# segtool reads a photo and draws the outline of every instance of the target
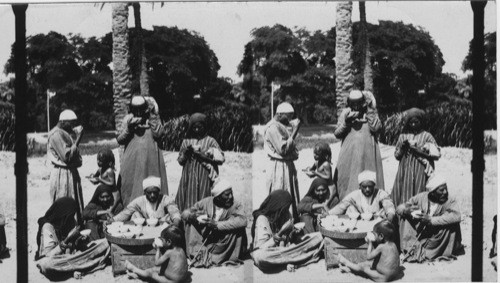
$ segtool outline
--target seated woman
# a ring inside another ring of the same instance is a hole
[[[150,176],[143,180],[143,185],[144,195],[137,198],[130,202],[125,209],[111,219],[109,221],[127,221],[136,218],[154,218],[179,226],[181,219],[179,210],[172,197],[160,193],[161,179],[157,177]]]
[[[86,221],[85,226],[86,228],[91,230],[91,233],[89,237],[91,241],[104,238],[103,225],[102,223],[112,218],[113,216],[112,212],[111,212],[114,201],[113,194],[113,187],[105,184],[100,184],[96,189],[92,198],[88,204],[84,209],[82,214],[82,218]]]
[[[105,261],[109,254],[110,250],[108,242],[104,239],[85,244],[85,239],[79,236],[79,227],[75,225],[75,215],[78,207],[76,202],[73,198],[67,197],[63,197],[56,200],[47,211],[45,215],[38,220],[39,227],[37,235],[37,241],[38,249],[34,259],[38,261],[37,266],[43,274],[50,278],[54,278],[66,275],[72,275],[72,272],[77,271],[88,273],[105,267]]]
[[[373,213],[392,222],[395,215],[395,207],[388,193],[383,190],[376,188],[376,173],[371,171],[364,171],[358,175],[359,190],[350,193],[336,206],[328,214],[340,215],[346,213],[346,211],[362,213]]]
[[[304,266],[308,264],[319,260],[319,253],[322,247],[323,239],[319,232],[308,234],[298,239],[294,239],[293,222],[289,209],[292,203],[292,197],[289,192],[282,190],[277,190],[272,192],[263,202],[259,208],[253,212],[254,222],[251,231],[253,239],[253,251],[252,255],[255,265],[264,272],[273,271],[287,267],[289,270],[294,269],[298,266]]]
[[[322,178],[317,178],[313,180],[313,181],[306,195],[300,202],[298,206],[298,211],[300,215],[300,220],[305,223],[304,232],[305,234],[316,232],[317,230],[317,219],[318,215],[322,215],[328,213],[328,201],[330,196],[329,185],[327,180]]]
[[[192,208],[188,209],[183,212],[183,219],[186,223],[187,256],[192,259],[191,265],[197,267],[209,267],[215,265],[242,263],[241,260],[247,251],[247,238],[245,229],[247,224],[247,221],[243,211],[243,206],[233,199],[232,186],[227,180],[219,180],[215,185],[211,192],[212,196],[203,199],[195,204]],[[198,219],[199,216],[206,216],[206,219]]]
[[[448,194],[446,180],[438,175],[434,175],[429,180],[426,186],[427,192],[422,192],[411,198],[405,203],[398,206],[397,212],[400,217],[400,223],[401,249],[404,255],[403,261],[414,262],[422,262],[439,258],[451,258],[463,252],[463,246],[461,243],[461,231],[460,226],[461,216],[458,205],[455,199],[448,198]]]

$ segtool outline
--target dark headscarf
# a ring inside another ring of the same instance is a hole
[[[324,186],[327,191],[326,195],[326,199],[328,199],[330,196],[330,192],[328,188],[328,181],[322,178],[316,177],[311,184],[309,189],[305,196],[308,196],[314,199],[316,199],[315,190],[317,188],[320,186]]]
[[[66,237],[69,232],[75,227],[75,221],[74,216],[77,210],[77,202],[73,198],[67,197],[63,197],[56,200],[49,208],[44,216],[38,219],[38,231],[36,240],[37,240],[38,249],[39,251],[41,236],[41,231],[44,224],[48,223],[52,224],[56,232],[58,239],[61,240]],[[36,256],[38,258],[38,250]]]
[[[207,130],[206,127],[207,126],[206,123],[207,116],[205,114],[199,113],[195,113],[190,116],[189,121],[188,131],[189,135],[192,135],[192,128],[194,124],[198,123],[202,123],[205,128],[205,134]]]
[[[99,200],[100,195],[106,192],[110,195],[111,199],[110,200],[110,205],[109,203],[108,208],[114,201],[113,194],[112,196],[113,188],[114,187],[104,184],[100,184],[96,189],[89,203],[89,204],[92,203],[103,207],[104,209],[106,205],[103,205]]]
[[[271,228],[274,232],[278,227],[280,223],[280,219],[277,219],[280,215],[283,210],[288,208],[292,203],[293,199],[289,192],[284,190],[278,190],[271,192],[269,196],[265,199],[259,208],[252,213],[254,219],[251,230],[252,238],[255,236],[255,227],[258,216],[262,215],[266,216],[269,220]]]
[[[420,123],[423,124],[425,116],[425,112],[422,110],[418,108],[413,108],[406,110],[404,113],[404,122],[406,126],[412,118],[416,118],[419,119]]]

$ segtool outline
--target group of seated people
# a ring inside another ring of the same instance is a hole
[[[253,222],[251,228],[252,241],[250,251],[256,266],[264,272],[281,268],[293,269],[319,260],[322,251],[323,237],[318,230],[317,218],[330,214],[340,215],[350,211],[373,213],[385,220],[382,226],[373,230],[379,237],[370,242],[368,252],[378,265],[367,269],[365,265],[355,265],[341,256],[339,260],[344,269],[371,275],[375,269],[384,280],[392,280],[394,274],[384,274],[384,264],[395,264],[374,258],[392,252],[399,259],[399,250],[403,254],[405,261],[418,262],[453,256],[461,249],[460,213],[454,199],[448,197],[446,181],[437,175],[430,179],[426,186],[428,190],[413,197],[407,202],[395,208],[389,195],[376,187],[375,172],[365,171],[358,176],[359,190],[352,192],[329,211],[325,203],[328,198],[328,184],[322,179],[315,179],[306,195],[299,204],[300,219],[293,219],[290,210],[292,199],[290,193],[284,190],[273,191],[253,213]],[[103,227],[105,222],[126,221],[136,218],[156,218],[170,224],[168,231],[162,232],[164,245],[157,245],[157,265],[174,264],[173,260],[165,260],[166,252],[165,247],[182,247],[185,256],[176,255],[175,259],[190,260],[193,267],[206,267],[240,263],[249,250],[246,233],[247,220],[240,202],[234,200],[232,186],[227,180],[219,179],[212,188],[212,195],[197,202],[190,208],[180,212],[172,197],[160,193],[161,180],[157,177],[148,177],[143,182],[144,195],[133,200],[117,215],[111,216],[108,209],[114,204],[110,186],[101,183],[83,212],[86,227],[92,231],[87,240],[79,235],[75,218],[77,204],[74,199],[67,197],[56,200],[43,217],[38,220],[39,230],[37,236],[39,266],[44,274],[71,270],[71,266],[78,266],[80,271],[87,272],[102,268],[109,253],[109,246],[104,237]],[[138,277],[156,280],[157,272],[141,270],[127,262],[127,269]],[[294,223],[303,221],[306,226],[301,230],[294,229]],[[171,272],[188,272],[184,263]],[[168,274],[164,269],[167,278],[185,278],[178,274]],[[398,248],[394,250],[388,241],[394,243]],[[52,257],[66,253],[67,257]],[[378,249],[378,244],[387,243]]]

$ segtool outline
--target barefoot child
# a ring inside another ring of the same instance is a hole
[[[315,161],[312,167],[308,167],[303,171],[311,178],[318,177],[327,181],[328,185],[328,189],[330,190],[329,197],[327,201],[328,207],[332,207],[337,203],[332,203],[333,198],[336,197],[335,190],[333,183],[332,175],[331,158],[332,155],[330,146],[324,142],[320,142],[315,145],[313,153]]]
[[[117,213],[116,208],[121,201],[121,197],[119,192],[116,188],[115,173],[115,158],[113,152],[108,148],[99,150],[97,157],[98,169],[96,173],[91,175],[88,177],[91,183],[95,185],[104,184],[112,187],[112,192],[114,201],[111,208],[111,212]]]
[[[155,267],[144,270],[138,268],[128,261],[126,261],[126,266],[129,276],[148,281],[153,280],[154,282],[167,283],[182,282],[186,279],[188,268],[187,258],[183,249],[182,232],[177,226],[172,225],[162,230],[160,238],[155,239],[153,246],[156,250],[155,261]]]
[[[367,277],[377,282],[385,282],[395,280],[400,271],[400,262],[399,253],[395,243],[392,241],[395,234],[395,228],[391,222],[387,220],[384,220],[374,225],[373,232],[369,233],[365,239],[368,243],[367,256],[367,261],[357,264],[351,262],[340,254],[339,255],[339,261],[341,270],[347,272],[351,271],[356,274]]]

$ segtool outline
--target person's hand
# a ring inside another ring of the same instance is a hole
[[[425,225],[430,225],[431,223],[431,216],[430,216],[427,214],[423,214],[420,218],[420,222],[421,222]]]
[[[180,227],[181,223],[181,219],[179,218],[175,218],[174,220],[173,218],[173,223],[171,223],[175,226]]]
[[[110,207],[107,211],[106,209],[106,215],[105,213],[107,220],[108,218],[108,220],[113,218],[114,214],[112,212],[112,208]]]
[[[357,118],[359,114],[359,112],[357,111],[349,111],[347,115],[345,120],[348,125],[353,123]]]
[[[89,177],[89,180],[91,183],[95,185],[99,183],[99,179],[95,177],[91,177],[90,179]]]
[[[410,147],[409,141],[408,140],[404,140],[401,147],[404,151],[408,150]]]
[[[305,174],[310,177],[311,177],[311,178],[316,176],[315,172],[311,170],[307,171],[305,171]]]
[[[130,129],[134,129],[141,123],[142,119],[141,117],[131,117],[128,123],[128,128]]]
[[[284,241],[283,237],[278,236],[280,235],[275,234],[274,236],[273,234],[273,239],[276,245],[278,245],[283,239]]]
[[[216,229],[218,228],[217,223],[218,222],[213,219],[209,219],[204,223],[206,224],[208,228],[212,229]]]
[[[392,213],[388,213],[390,214],[387,214],[387,220],[391,222],[393,222],[393,220],[395,216],[396,215]],[[379,216],[378,214],[377,216]]]
[[[74,126],[73,131],[77,136],[82,134],[83,130],[83,127],[80,125],[75,127]]]

